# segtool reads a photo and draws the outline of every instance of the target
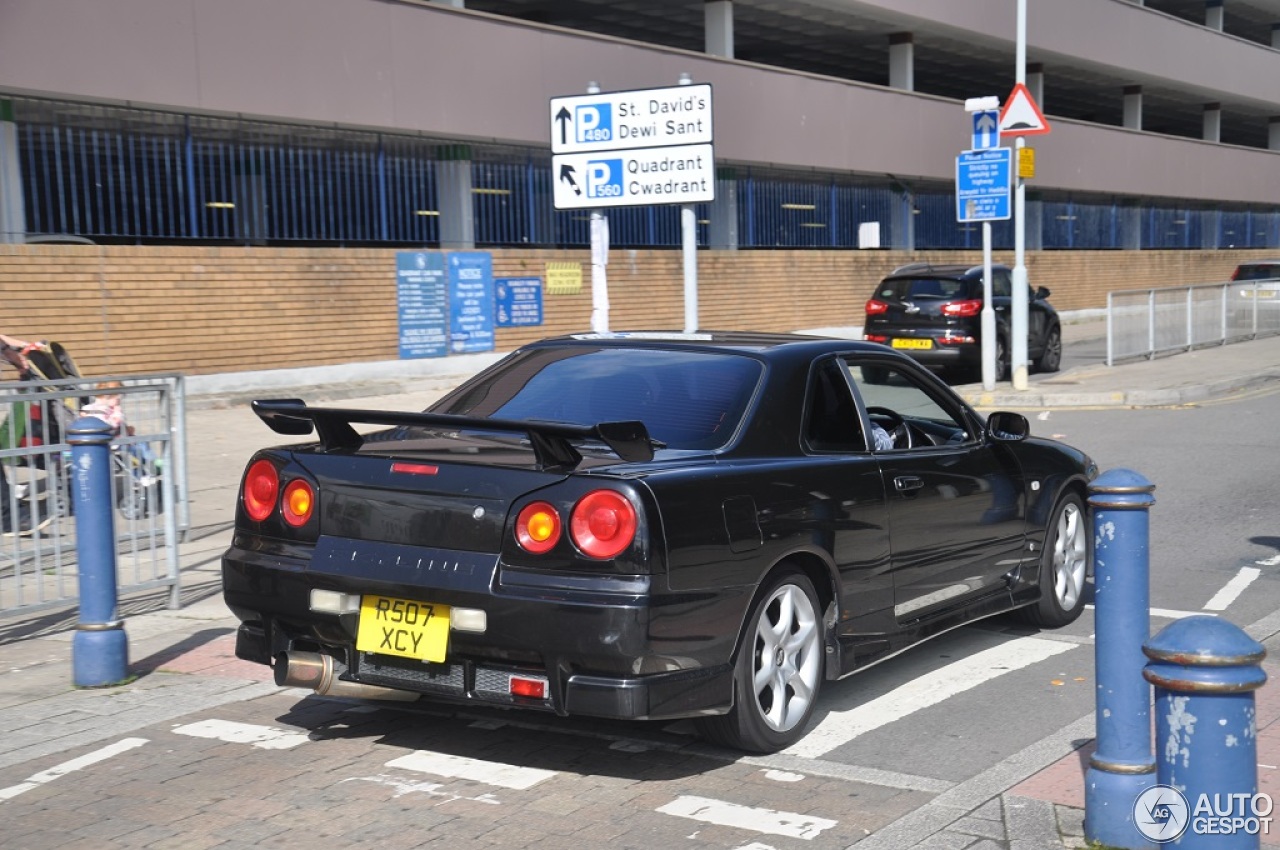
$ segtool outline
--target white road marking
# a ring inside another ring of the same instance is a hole
[[[837,821],[812,816],[744,806],[702,797],[683,795],[656,810],[662,813],[687,818],[717,825],[735,827],[770,834],[812,840],[824,830],[836,825]]]
[[[417,751],[386,763],[386,767],[392,767],[452,778],[474,781],[515,790],[525,790],[557,775],[555,771],[515,766],[499,763],[424,751]]]
[[[856,708],[831,712],[799,741],[783,752],[795,756],[818,758],[861,735],[922,709],[929,707],[999,676],[1044,660],[1075,648],[1076,644],[1031,637],[1025,637],[992,647],[949,664],[937,671],[911,681]]]
[[[763,771],[765,777],[771,780],[782,782],[799,782],[805,780],[805,775],[788,771],[770,769]]]
[[[307,734],[272,727],[213,719],[210,719],[173,728],[174,733],[193,737],[218,740],[230,743],[242,743],[269,750],[289,749],[310,741]]]
[[[1268,558],[1256,561],[1254,562],[1259,566],[1280,566],[1280,554]]]
[[[1204,609],[1208,611],[1225,611],[1261,574],[1261,570],[1256,567],[1242,567],[1234,577],[1205,604]]]
[[[76,771],[90,766],[148,743],[148,739],[134,738],[126,738],[115,743],[75,759],[70,760],[33,775],[23,782],[0,790],[0,801],[5,801]]]
[[[466,797],[442,791],[442,786],[437,783],[408,781],[384,774],[375,776],[355,777],[342,780],[342,783],[357,781],[374,783],[390,787],[394,790],[393,798],[398,798],[411,793],[425,794],[429,796],[443,798],[447,801],[464,800],[500,806],[501,802],[491,794],[483,794],[473,797]]]
[[[1149,611],[1150,616],[1168,619],[1181,619],[1194,616],[1217,616],[1212,614],[1208,614],[1204,611],[1188,611],[1172,609],[1156,608],[1150,608]],[[1093,610],[1095,605],[1087,604],[1086,609]]]

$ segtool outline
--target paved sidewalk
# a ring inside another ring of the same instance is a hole
[[[299,388],[303,373],[191,379],[189,386],[188,443],[192,529],[181,549],[183,608],[164,610],[165,593],[140,594],[122,601],[133,681],[115,688],[77,690],[72,687],[70,660],[75,611],[42,612],[27,619],[0,621],[0,770],[119,737],[138,729],[205,709],[278,693],[267,668],[238,661],[233,654],[235,620],[220,601],[219,556],[228,543],[239,477],[253,448],[279,441],[240,401],[244,395],[277,395],[291,377],[296,383],[287,392],[317,402],[336,399],[355,407],[421,409],[493,357],[438,363],[426,371],[394,375],[381,363],[331,374],[325,384]],[[953,788],[856,843],[863,850],[922,847],[967,850],[1083,847],[1083,773],[1094,728],[1088,716]],[[1064,406],[1157,406],[1193,403],[1231,393],[1263,389],[1280,379],[1280,336],[1113,367],[1087,366],[1036,380],[1030,390],[959,388],[974,405],[1028,410]],[[1267,765],[1280,765],[1280,692],[1268,685],[1259,697],[1259,760]],[[1280,616],[1250,625],[1249,632],[1273,650],[1280,648]],[[1263,771],[1261,790],[1280,796],[1280,770]],[[1067,334],[1097,331],[1068,325]]]

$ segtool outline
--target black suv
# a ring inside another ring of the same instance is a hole
[[[865,306],[864,338],[900,350],[927,366],[943,368],[953,372],[962,380],[981,380],[981,313],[983,305],[983,266],[913,264],[899,267],[883,280]],[[1028,293],[1028,357],[1034,370],[1056,372],[1061,362],[1061,327],[1056,310],[1048,303],[1049,289],[1042,287]],[[1012,272],[1006,265],[992,265],[992,289],[998,336],[996,348],[997,380],[1008,380],[1010,369],[1010,339]],[[863,374],[866,380],[874,382],[883,375]]]

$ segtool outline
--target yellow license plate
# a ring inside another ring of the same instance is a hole
[[[363,652],[404,657],[433,662],[445,662],[448,642],[450,606],[388,597],[367,595],[362,597],[355,648]]]
[[[914,339],[894,338],[891,342],[891,347],[899,349],[931,349],[934,342],[930,339]]]
[[[1276,294],[1274,290],[1258,290],[1255,297],[1262,298],[1272,298]]]

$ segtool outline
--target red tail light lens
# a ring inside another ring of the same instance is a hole
[[[873,342],[882,343],[887,342],[888,337],[884,335],[870,334],[864,334],[864,340]]]
[[[247,515],[254,521],[261,522],[267,519],[275,508],[280,484],[278,472],[273,464],[265,459],[260,459],[252,464],[247,471],[243,487],[242,499]]]
[[[607,559],[612,558],[624,551],[634,540],[637,524],[636,511],[630,502],[618,492],[610,490],[597,490],[586,495],[575,505],[570,520],[570,531],[573,541],[584,554],[592,558]]]
[[[294,527],[300,527],[306,524],[311,517],[315,507],[315,491],[309,483],[300,479],[295,479],[285,487],[282,508],[283,517],[288,524]]]
[[[533,502],[522,509],[518,515],[515,532],[518,543],[524,550],[533,554],[541,554],[551,550],[561,538],[562,524],[558,513],[553,506],[545,502]]]
[[[982,309],[983,302],[980,298],[975,300],[969,300],[949,302],[942,305],[941,311],[945,316],[960,317],[969,317],[979,315]]]
[[[865,308],[865,312],[868,316],[881,314],[887,312],[889,308],[888,303],[874,299],[866,301]]]

